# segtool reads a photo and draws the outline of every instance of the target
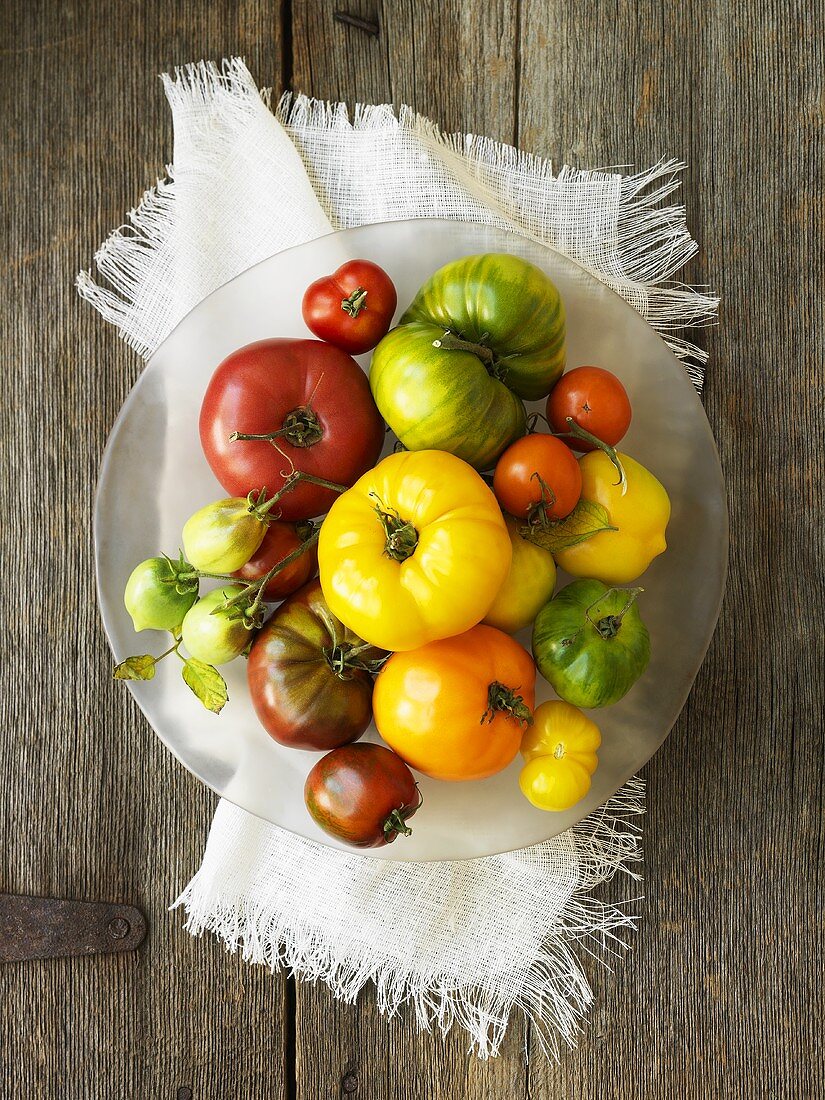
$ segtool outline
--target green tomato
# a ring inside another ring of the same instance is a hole
[[[384,337],[373,353],[369,381],[380,412],[403,444],[410,450],[437,449],[450,451],[479,469],[490,468],[508,444],[525,432],[526,420],[523,401],[546,397],[565,367],[565,314],[557,288],[543,272],[518,256],[490,254],[459,259],[440,269],[423,285],[398,326]]]
[[[581,708],[596,708],[612,705],[621,699],[644,672],[650,657],[650,638],[634,600],[641,589],[609,588],[599,580],[581,579],[566,586],[538,613],[533,632],[533,652],[537,666],[561,699]]]
[[[176,571],[168,560],[161,556],[144,560],[131,573],[124,592],[124,603],[132,619],[135,631],[154,629],[177,633],[185,616],[198,598],[198,580],[176,582]]]
[[[194,605],[184,618],[181,631],[183,643],[191,656],[212,665],[219,665],[230,662],[240,655],[249,643],[251,635],[241,618],[234,619],[224,612],[212,613],[217,609],[222,608],[227,600],[244,590],[242,584],[220,587],[208,593]]]
[[[185,555],[195,568],[205,572],[220,573],[232,573],[243,567],[252,557],[260,546],[268,526],[253,512],[247,499],[237,497],[223,499],[205,506],[191,516],[184,526],[182,535]]]
[[[556,581],[556,568],[552,553],[524,539],[519,532],[524,523],[509,516],[505,519],[513,550],[509,573],[485,617],[483,622],[507,633],[513,634],[531,624],[538,613],[552,595]]]

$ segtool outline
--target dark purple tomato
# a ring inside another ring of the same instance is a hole
[[[383,654],[367,646],[331,613],[323,597],[319,582],[315,579],[284,601],[255,638],[249,655],[247,673],[251,698],[259,720],[273,739],[286,746],[311,750],[328,750],[354,741],[364,733],[372,718],[373,678],[367,665]]]
[[[307,777],[304,794],[308,811],[318,826],[328,834],[350,845],[361,848],[379,847],[393,842],[400,835],[410,835],[411,831],[407,823],[421,805],[421,797],[412,772],[398,755],[383,746],[370,743],[358,743],[335,749],[316,763]]]

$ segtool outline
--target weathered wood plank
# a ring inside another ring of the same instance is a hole
[[[278,7],[258,0],[217,4],[192,0],[179,4],[14,0],[1,14],[3,159],[2,218],[3,259],[2,330],[4,399],[0,404],[4,445],[1,603],[4,617],[0,701],[0,890],[137,903],[148,914],[148,940],[136,955],[44,961],[0,967],[0,1092],[5,1098],[276,1097],[287,1095],[284,1062],[284,982],[231,958],[210,938],[194,942],[165,909],[196,868],[216,800],[161,746],[123,689],[110,682],[110,658],[95,604],[90,523],[93,490],[105,437],[141,364],[73,290],[73,276],[171,156],[171,128],[157,72],[186,60],[244,51],[262,81],[281,83]]]

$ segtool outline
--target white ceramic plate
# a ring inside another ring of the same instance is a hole
[[[667,550],[644,575],[640,609],[652,637],[652,659],[646,674],[618,705],[594,714],[604,735],[599,764],[588,798],[566,813],[548,814],[529,806],[517,787],[520,757],[505,771],[485,781],[451,784],[420,777],[425,806],[414,820],[413,835],[368,855],[399,860],[440,860],[478,857],[524,847],[562,832],[611,796],[661,746],[684,703],[715,627],[725,581],[727,553],[727,521],[722,474],[712,434],[697,396],[680,363],[634,309],[567,258],[507,231],[471,224],[435,219],[379,224],[335,233],[272,257],[223,286],[196,307],[157,350],[126,401],[107,442],[96,502],[95,537],[98,590],[104,624],[117,661],[132,653],[161,652],[166,637],[149,631],[136,636],[121,596],[134,564],[160,551],[175,554],[184,522],[195,509],[224,495],[202,455],[196,428],[202,397],[214,368],[234,349],[263,337],[307,337],[300,309],[304,287],[350,258],[366,257],[386,268],[397,286],[400,314],[425,278],[443,264],[463,255],[492,251],[517,253],[543,268],[560,288],[568,316],[568,367],[596,363],[618,374],[630,394],[635,417],[621,448],[647,465],[666,486],[673,503]],[[243,659],[223,668],[231,699],[220,716],[207,714],[182,681],[178,661],[162,662],[152,683],[129,683],[137,702],[164,743],[190,771],[228,800],[292,832],[331,844],[306,813],[302,796],[305,776],[319,754],[284,748],[270,739],[257,721],[247,694]],[[536,701],[553,696],[540,676]],[[520,640],[530,649],[528,631]]]

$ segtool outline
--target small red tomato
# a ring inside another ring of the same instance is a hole
[[[546,415],[554,431],[565,432],[568,428],[567,417],[605,443],[614,446],[623,438],[631,422],[632,412],[627,392],[619,379],[606,369],[594,366],[582,366],[567,372],[562,376],[548,397]],[[564,440],[577,451],[590,451],[596,448],[593,443],[571,436]]]
[[[310,330],[318,337],[351,354],[359,354],[374,348],[389,329],[397,304],[397,297],[394,284],[384,270],[369,260],[357,259],[346,262],[331,275],[318,279],[308,287],[303,297],[302,310],[304,320]]]
[[[289,523],[281,521],[270,524],[256,553],[242,568],[236,571],[233,575],[245,581],[255,581],[266,575],[272,568],[298,549],[313,531],[313,525],[309,523]],[[264,590],[263,599],[267,601],[278,601],[292,594],[313,577],[317,569],[317,544],[313,544],[269,580]]]
[[[527,518],[545,500],[544,512],[548,519],[560,519],[568,515],[578,503],[582,488],[582,477],[578,462],[569,448],[561,440],[546,434],[530,434],[516,441],[502,454],[495,468],[493,484],[494,492],[503,509],[519,519]]]
[[[406,823],[420,807],[421,798],[412,773],[400,757],[385,747],[370,743],[354,743],[335,749],[316,763],[307,777],[304,794],[307,809],[318,826],[330,835],[353,846],[363,848],[380,847],[393,842],[398,835],[409,835],[412,831]]]

